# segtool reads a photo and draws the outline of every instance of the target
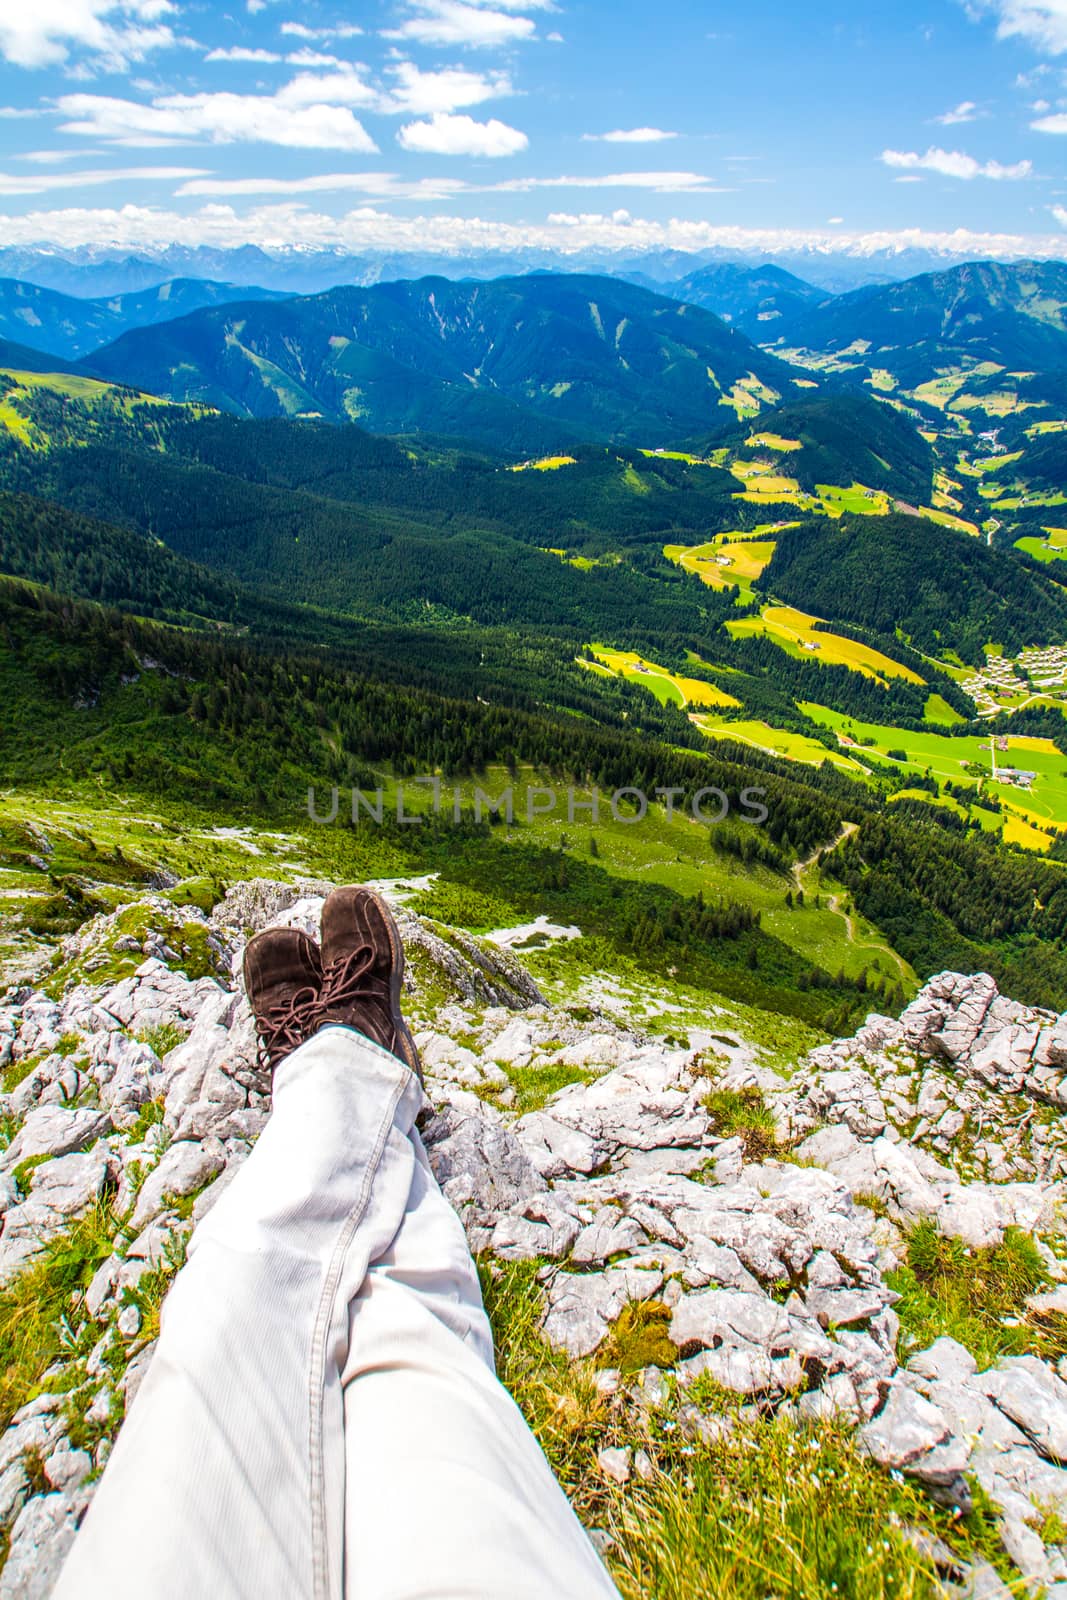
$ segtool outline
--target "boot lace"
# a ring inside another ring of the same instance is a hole
[[[314,1032],[314,1018],[319,999],[319,992],[310,986],[294,992],[291,998],[283,1004],[269,1008],[257,1018],[259,1041],[257,1056],[260,1067],[265,1070],[273,1067]]]
[[[322,1012],[355,1006],[360,1002],[380,1000],[382,995],[381,979],[375,980],[370,977],[378,961],[377,955],[372,945],[361,945],[335,960],[325,969],[320,994],[320,1008]]]

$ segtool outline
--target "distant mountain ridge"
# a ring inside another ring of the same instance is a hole
[[[738,415],[754,415],[792,389],[793,371],[710,313],[608,277],[538,275],[459,284],[442,278],[338,289],[316,296],[207,309],[164,325],[130,331],[84,364],[92,374],[178,400],[198,400],[247,417],[312,415],[334,421],[352,420],[376,432],[454,434],[509,451],[530,452],[583,439],[653,445],[725,432]]]
[[[17,278],[0,278],[0,337],[67,361],[77,360],[115,339],[130,328],[153,325],[205,307],[238,299],[249,300],[284,298],[277,291],[190,278],[172,280],[156,286],[109,297],[79,299]]]
[[[818,287],[822,293],[843,293],[864,284],[893,283],[913,275],[948,270],[964,259],[958,249],[935,250],[826,239],[800,245],[780,244],[714,246],[699,250],[653,248],[628,252],[539,248],[489,249],[454,256],[428,250],[397,251],[369,248],[356,252],[341,248],[175,245],[156,248],[108,246],[0,246],[0,276],[18,277],[75,296],[101,296],[141,290],[175,278],[203,278],[240,285],[259,285],[290,294],[318,293],[343,284],[361,285],[431,275],[485,279],[536,272],[571,272],[614,276],[664,290],[710,264],[760,271],[768,264]]]
[[[944,358],[992,361],[1011,370],[1067,366],[1067,263],[1038,261],[1009,264],[978,261],[893,284],[862,288],[817,304],[799,307],[774,329],[777,342],[821,352],[848,352],[861,341],[867,348],[857,354],[909,382]]]
[[[805,310],[828,299],[826,292],[773,264],[752,268],[730,263],[706,265],[670,286],[670,292],[677,298],[708,309],[745,333],[756,342],[765,343],[777,337],[779,322],[795,320]]]

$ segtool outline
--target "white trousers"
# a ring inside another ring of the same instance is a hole
[[[293,1053],[275,1074],[273,1113],[249,1159],[192,1237],[188,1258],[165,1302],[159,1345],[54,1593],[57,1600],[387,1600],[586,1600],[618,1595],[518,1409],[495,1377],[491,1335],[461,1223],[435,1184],[415,1124],[423,1093],[407,1066],[351,1029],[329,1026]]]

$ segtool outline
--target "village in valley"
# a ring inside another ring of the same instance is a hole
[[[1023,649],[1015,659],[991,652],[982,668],[960,678],[960,688],[974,700],[979,718],[986,719],[1037,704],[1067,705],[1067,644]]]

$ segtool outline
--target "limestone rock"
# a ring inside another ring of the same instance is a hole
[[[628,1302],[646,1300],[655,1295],[664,1282],[662,1272],[624,1262],[601,1273],[591,1274],[556,1273],[548,1288],[550,1306],[542,1325],[545,1339],[576,1357],[590,1355],[606,1337],[609,1325],[616,1320]]]
[[[222,1153],[194,1140],[185,1140],[171,1145],[139,1191],[131,1222],[132,1227],[141,1228],[163,1209],[168,1197],[180,1198],[196,1192],[220,1172],[225,1163]]]
[[[858,1436],[860,1444],[884,1468],[903,1469],[944,1442],[949,1434],[949,1428],[940,1410],[908,1387],[898,1383],[891,1387],[884,1409],[861,1429]]]

